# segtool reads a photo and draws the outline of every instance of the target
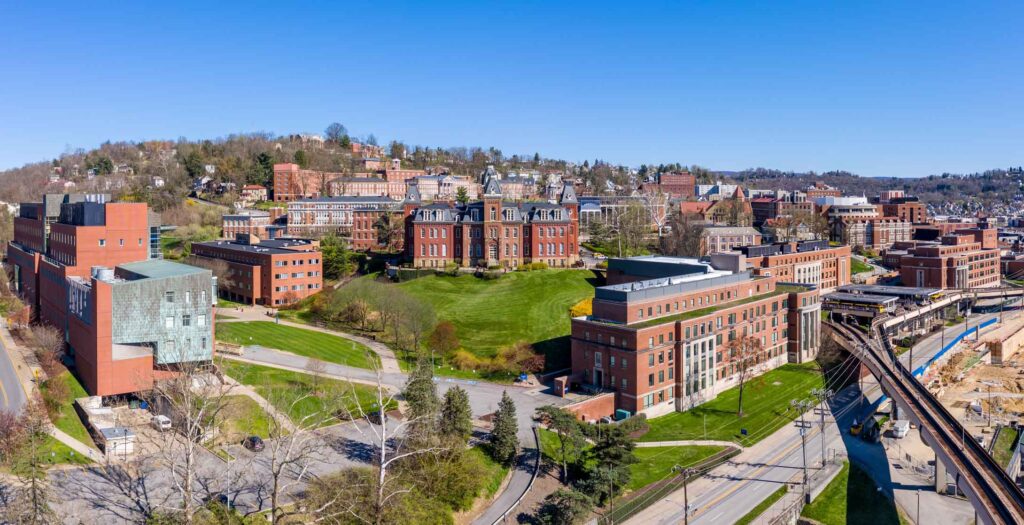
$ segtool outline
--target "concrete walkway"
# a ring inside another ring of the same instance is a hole
[[[352,341],[366,346],[380,357],[382,371],[386,373],[402,373],[399,363],[393,351],[385,344],[362,336],[283,319],[276,319],[277,324],[324,333]],[[233,319],[220,319],[216,321],[221,323],[258,321],[267,322],[275,322],[275,318],[267,315],[267,312],[274,312],[274,310],[259,306],[248,306],[237,309],[218,309],[220,313],[233,317]]]
[[[86,445],[55,427],[51,426],[49,434],[56,439],[73,450],[78,454],[82,455],[96,462],[100,462],[105,458],[99,451]]]
[[[679,440],[677,441],[638,442],[635,445],[639,448],[656,447],[693,446],[719,446],[735,448],[743,450],[743,446],[734,442],[729,441],[711,440]]]

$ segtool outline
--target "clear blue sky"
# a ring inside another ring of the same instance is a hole
[[[105,140],[211,138],[242,131],[321,132],[331,121],[341,121],[357,136],[373,132],[382,141],[397,138],[414,145],[495,146],[507,153],[535,153],[581,161],[596,158],[627,164],[678,162],[728,170],[759,166],[797,170],[845,169],[871,176],[918,176],[945,171],[959,172],[1021,164],[1024,139],[1024,39],[1022,2],[681,2],[675,3],[423,2],[418,5],[382,2],[165,3],[24,2],[17,5],[0,0],[0,169],[54,157],[69,147],[92,147]]]

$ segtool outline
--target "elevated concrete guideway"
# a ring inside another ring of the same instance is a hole
[[[882,330],[883,319],[878,319],[872,326],[873,337],[869,337],[857,329],[841,323],[825,322],[835,333],[837,342],[856,356],[867,366],[899,409],[905,411],[907,417],[922,429],[922,438],[936,453],[937,484],[944,484],[943,468],[958,474],[958,485],[971,502],[981,522],[991,524],[1024,524],[1024,495],[1006,473],[976,441],[964,438],[965,432],[960,424],[908,370],[899,364]]]

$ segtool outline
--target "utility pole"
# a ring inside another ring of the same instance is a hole
[[[689,521],[688,519],[690,512],[690,508],[688,502],[688,493],[687,486],[689,477],[696,473],[696,469],[692,468],[687,468],[680,465],[676,465],[672,467],[672,471],[675,472],[682,477],[683,481],[684,497],[684,525],[689,525]]]
[[[833,391],[831,389],[817,388],[810,392],[819,400],[821,417],[820,422],[822,447],[821,454],[821,463],[823,469],[826,463],[825,411],[826,403],[833,395]]]
[[[806,447],[806,430],[804,416],[804,412],[809,408],[813,406],[812,401],[806,400],[792,400],[790,405],[800,411],[800,416],[799,433],[801,438],[801,442],[803,463],[803,492],[805,504],[809,502],[809,486],[807,466]]]
[[[992,413],[993,409],[992,398],[992,385],[988,383],[988,400],[989,404],[988,409],[988,422],[987,426],[991,428],[992,420]]]

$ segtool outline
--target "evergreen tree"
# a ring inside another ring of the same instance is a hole
[[[457,190],[456,195],[456,201],[461,204],[465,204],[469,201],[469,197],[467,189],[463,186],[459,186]]]
[[[631,474],[629,466],[638,461],[633,453],[635,444],[621,427],[607,427],[590,451],[592,461],[586,484],[588,493],[599,503],[604,504],[608,499],[617,495],[630,480]]]
[[[589,515],[593,502],[587,494],[573,489],[560,488],[545,499],[537,514],[541,523],[547,525],[574,525],[580,523]]]
[[[432,368],[428,360],[421,359],[409,377],[402,394],[409,405],[408,416],[410,423],[409,431],[412,436],[423,438],[435,432],[439,405],[439,399],[433,379]]]
[[[472,433],[472,419],[468,393],[460,387],[456,386],[450,389],[445,393],[440,420],[440,431],[442,435],[447,436],[457,437],[464,441],[468,440]]]
[[[491,454],[495,460],[507,466],[512,464],[518,451],[518,428],[515,404],[505,390],[493,422],[494,426],[491,436]]]

